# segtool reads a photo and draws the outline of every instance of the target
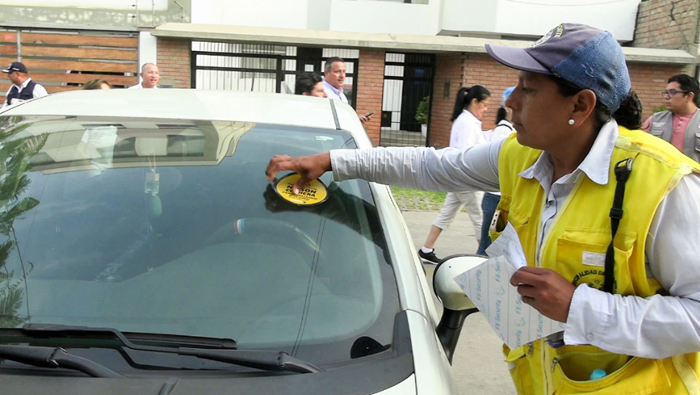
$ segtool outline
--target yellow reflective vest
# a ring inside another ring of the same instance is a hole
[[[598,185],[584,175],[580,177],[544,238],[540,262],[536,262],[537,239],[541,228],[541,216],[545,200],[544,191],[537,180],[523,178],[518,175],[533,165],[542,152],[520,145],[513,134],[504,142],[499,155],[499,177],[502,196],[498,208],[517,231],[529,265],[553,269],[575,285],[584,284],[602,290],[605,267],[583,265],[583,253],[600,257],[605,254],[611,239],[610,209],[612,205],[616,184],[613,166],[625,158],[634,158],[633,170],[626,185],[623,206],[624,214],[618,229],[614,245],[615,267],[615,294],[645,297],[664,292],[657,280],[647,277],[644,257],[646,238],[656,209],[662,200],[679,182],[682,177],[694,171],[700,173],[700,166],[672,146],[649,134],[620,127],[619,134],[612,156],[608,185]],[[517,349],[503,348],[510,372],[519,394],[666,394],[700,394],[700,361],[697,353],[656,360],[614,354],[590,345],[552,347],[544,338]],[[589,380],[594,369],[603,369],[608,375],[596,380]]]

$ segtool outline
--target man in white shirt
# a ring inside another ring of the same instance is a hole
[[[8,74],[8,78],[13,84],[7,92],[5,96],[6,98],[2,107],[4,107],[17,104],[30,99],[46,96],[49,94],[43,86],[35,82],[29,77],[27,68],[22,62],[13,62],[6,68],[1,71]]]
[[[328,98],[334,100],[339,100],[345,103],[349,102],[343,91],[343,86],[346,76],[346,68],[344,60],[338,57],[332,57],[326,60],[324,71],[324,75],[325,79],[323,83],[324,90]],[[372,113],[368,113],[359,116],[359,119],[364,123],[370,120]]]
[[[159,76],[159,69],[157,65],[153,63],[145,63],[142,67],[140,75],[142,82],[136,85],[130,87],[127,89],[143,89],[158,88]]]
[[[344,60],[338,57],[332,57],[326,60],[324,71],[324,75],[325,79],[323,83],[324,90],[328,98],[343,101],[341,102],[348,103],[347,97],[344,95],[343,86],[346,76],[346,68]]]

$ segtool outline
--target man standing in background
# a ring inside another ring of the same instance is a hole
[[[145,63],[142,67],[140,75],[142,82],[136,85],[130,87],[127,89],[143,89],[158,88],[159,78],[159,69],[157,65],[153,63]]]
[[[343,91],[343,86],[346,76],[346,68],[344,60],[338,57],[330,57],[325,61],[323,87],[328,99],[339,100],[345,103],[349,102]],[[359,116],[360,121],[364,123],[370,120],[372,113],[368,113]]]
[[[48,93],[42,85],[35,82],[29,77],[27,68],[22,62],[13,62],[6,68],[1,71],[8,74],[8,78],[12,83],[12,85],[6,94],[6,98],[2,107],[17,104],[30,99],[46,96]]]
[[[667,110],[656,113],[644,122],[642,129],[670,143],[687,156],[700,163],[700,137],[700,115],[699,104],[700,88],[698,80],[686,74],[679,74],[669,78],[667,87],[662,93]]]
[[[324,69],[324,75],[325,79],[323,82],[324,90],[328,98],[339,100],[345,103],[349,102],[343,91],[343,86],[346,76],[346,68],[344,60],[338,57],[331,57],[326,61]]]

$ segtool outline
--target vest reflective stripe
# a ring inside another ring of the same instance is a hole
[[[683,153],[697,162],[700,162],[700,109],[697,109],[694,115],[688,123],[685,131]],[[673,113],[669,111],[663,111],[653,115],[650,127],[650,133],[670,143],[673,131]]]
[[[700,394],[700,382],[695,372],[684,355],[677,355],[672,357],[672,359],[674,366],[685,386],[685,387],[689,394]]]
[[[598,185],[582,175],[554,220],[542,246],[540,267],[555,270],[575,285],[585,283],[600,290],[604,279],[604,256],[611,237],[609,210],[612,204],[616,182],[612,167],[618,161],[631,157],[635,158],[633,171],[627,183],[623,207],[624,213],[615,240],[615,293],[645,297],[664,291],[655,279],[648,279],[644,259],[646,237],[658,204],[679,182],[682,176],[694,171],[700,172],[700,165],[690,160],[673,147],[644,132],[621,128],[612,157],[608,185]],[[652,360],[610,353],[591,345],[551,347],[543,339],[515,350],[504,350],[518,392],[522,394],[577,393],[616,394],[689,394],[688,370],[692,372],[696,382],[700,366],[687,364],[687,369],[677,370],[671,358]],[[498,207],[518,233],[529,265],[534,266],[542,211],[545,200],[544,191],[537,180],[521,178],[519,174],[534,164],[542,152],[519,145],[514,135],[504,141],[499,157],[499,175],[502,197]],[[609,374],[602,379],[590,380],[590,372],[600,367]],[[697,353],[682,357],[697,361]]]

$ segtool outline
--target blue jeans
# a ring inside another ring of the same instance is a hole
[[[480,255],[486,255],[485,249],[492,243],[489,234],[489,227],[498,204],[500,200],[500,196],[492,193],[485,193],[481,205],[483,216],[483,220],[481,230],[481,240],[478,249],[476,253]]]

